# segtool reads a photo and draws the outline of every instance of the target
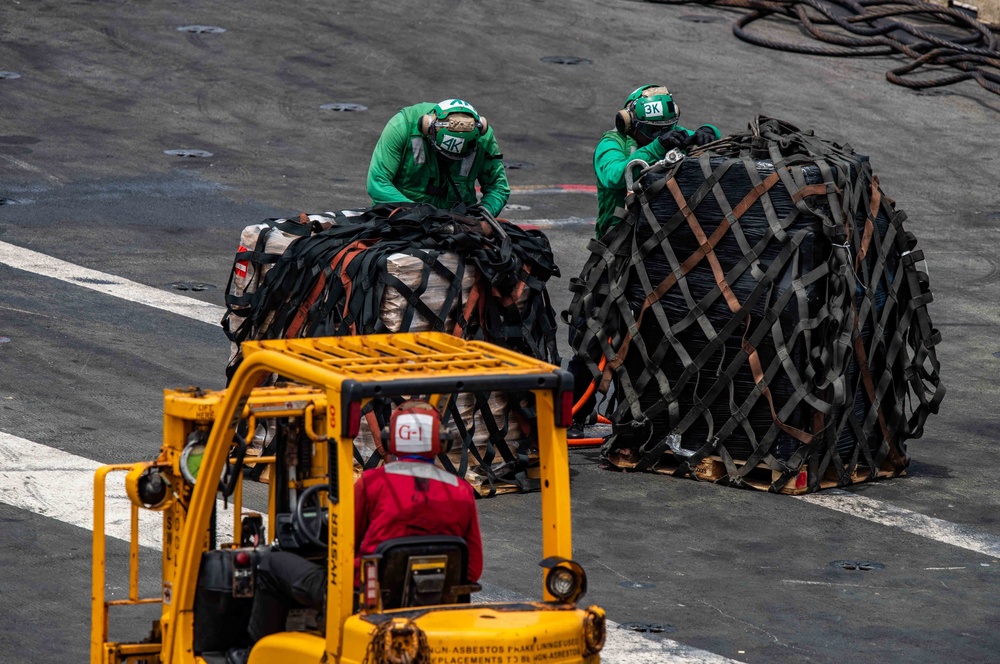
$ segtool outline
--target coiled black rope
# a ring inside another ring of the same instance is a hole
[[[894,84],[917,90],[938,87],[971,80],[994,94],[1000,94],[1000,52],[997,35],[965,11],[914,0],[648,0],[663,4],[688,4],[692,2],[712,6],[752,9],[733,24],[733,33],[742,40],[763,47],[790,52],[835,57],[856,57],[899,54],[908,58],[909,62],[889,70],[885,77]],[[797,21],[806,35],[831,46],[784,42],[763,37],[748,30],[750,23],[773,16],[784,17]]]

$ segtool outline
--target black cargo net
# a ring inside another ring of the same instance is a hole
[[[230,284],[224,328],[236,348],[243,340],[352,335],[432,330],[492,342],[559,366],[555,340],[556,321],[545,284],[551,276],[560,276],[547,239],[541,231],[527,230],[501,220],[467,217],[424,205],[379,205],[356,216],[303,216],[299,222],[282,221],[261,225],[263,233],[283,232],[286,242],[275,244],[281,250],[269,254],[265,237],[235,256],[241,275],[262,275],[252,287],[237,293]],[[444,467],[467,478],[481,495],[535,488],[530,467],[537,458],[532,440],[534,408],[530,393],[453,394],[443,417],[445,424],[459,429],[464,445],[439,459]],[[375,399],[364,408],[362,433],[355,442],[355,458],[359,468],[375,467],[386,455],[386,441],[381,440],[393,405],[388,399]],[[226,372],[230,378],[243,357],[236,350]]]
[[[590,246],[592,255],[571,287],[575,294],[567,319],[586,318],[586,328],[572,343],[577,356],[586,360],[596,380],[611,378],[614,429],[602,452],[612,466],[672,473],[795,493],[902,473],[907,464],[905,440],[921,435],[927,414],[936,412],[943,395],[934,346],[941,340],[926,311],[932,296],[914,236],[902,228],[906,217],[882,191],[866,157],[779,121],[758,116],[747,132],[722,139],[675,165],[654,164],[634,183],[620,224]]]

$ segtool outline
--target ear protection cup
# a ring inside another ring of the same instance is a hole
[[[421,134],[426,136],[430,135],[431,128],[436,119],[436,115],[433,112],[422,116],[419,121],[418,125],[418,129]]]
[[[480,135],[484,135],[488,129],[488,122],[484,116],[480,116],[478,126]]]
[[[632,127],[633,122],[631,109],[622,109],[617,112],[615,116],[615,128],[622,134],[628,135]]]

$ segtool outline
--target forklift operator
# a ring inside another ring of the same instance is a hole
[[[397,457],[397,461],[366,471],[355,485],[355,581],[357,585],[360,556],[373,553],[382,542],[399,537],[422,535],[449,535],[463,537],[468,547],[468,582],[478,582],[483,566],[481,539],[474,490],[466,481],[434,465],[434,459],[441,449],[440,416],[436,408],[424,401],[410,400],[397,407],[391,416],[389,443],[390,452]],[[290,608],[294,605],[324,611],[326,581],[324,567],[291,552],[274,551],[262,558],[257,568],[257,582],[248,629],[251,644],[270,634],[284,631]],[[244,664],[249,656],[250,648],[233,648],[226,655],[227,664]]]
[[[389,441],[390,453],[396,456],[397,461],[366,471],[355,485],[355,521],[356,539],[355,576],[357,582],[361,556],[372,554],[381,542],[401,537],[424,535],[450,535],[464,538],[468,549],[468,582],[477,582],[481,574],[483,563],[481,538],[474,489],[465,480],[434,465],[434,458],[441,452],[440,415],[435,407],[425,401],[409,400],[397,407],[391,415]]]

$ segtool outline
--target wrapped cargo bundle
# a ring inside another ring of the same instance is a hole
[[[379,319],[389,332],[417,332],[431,330],[434,322],[410,304],[406,293],[417,293],[425,311],[444,313],[444,329],[453,329],[477,282],[477,271],[473,265],[465,266],[462,257],[455,253],[443,253],[436,257],[443,270],[438,271],[428,270],[428,265],[432,264],[431,256],[425,249],[415,248],[406,253],[395,253],[386,257],[384,277],[387,283],[379,309]],[[457,396],[458,415],[468,429],[472,446],[482,454],[488,456],[491,436],[482,412],[476,408],[475,394],[463,393]],[[508,446],[516,445],[524,437],[516,418],[508,420],[507,399],[503,393],[490,393],[488,399],[488,416],[494,422],[507,423],[506,434],[502,437]],[[462,467],[462,459],[465,454],[466,477],[478,488],[484,486],[489,490],[489,477],[477,470],[481,464],[468,464],[468,450],[453,450],[448,455],[455,469]],[[366,463],[378,450],[367,418],[362,420],[361,430],[355,443],[362,460]],[[489,464],[495,478],[502,477],[516,466],[500,456]],[[451,299],[451,309],[446,311],[445,305],[454,283],[448,275],[461,275],[461,295]],[[505,483],[499,482],[501,491]]]
[[[348,218],[338,216],[334,224],[316,225],[273,260],[251,293],[240,293],[239,310],[230,304],[229,321],[240,315],[243,323],[226,327],[235,348],[244,340],[443,330],[467,339],[485,339],[558,365],[555,337],[556,323],[546,287],[547,278],[558,274],[547,239],[540,231],[528,231],[504,222],[487,223],[479,219],[457,215],[425,205],[383,205]],[[444,420],[459,429],[464,445],[439,459],[444,468],[465,476],[484,495],[532,488],[527,470],[530,460],[525,451],[532,446],[521,424],[531,418],[530,395],[493,393],[455,395],[444,414]],[[381,437],[394,404],[375,399],[366,406],[360,435],[355,441],[356,470],[376,466],[386,453]],[[227,371],[230,377],[242,358],[235,353]]]
[[[237,338],[243,340],[248,337],[240,331],[250,310],[253,296],[270,268],[295,240],[336,224],[339,217],[342,221],[356,215],[351,210],[338,213],[302,214],[297,218],[277,218],[250,225],[243,229],[225,295],[227,311],[222,320],[223,329],[232,344],[228,375],[238,362],[240,350]]]
[[[932,298],[915,237],[902,227],[906,217],[882,191],[866,157],[774,119],[758,117],[746,133],[731,136],[674,164],[649,165],[630,190],[622,223],[591,245],[592,255],[571,288],[575,294],[568,316],[587,318],[586,330],[574,341],[574,351],[588,362],[594,376],[612,379],[615,429],[602,451],[613,467],[663,472],[795,494],[903,473],[908,462],[905,440],[921,435],[927,415],[936,412],[944,393],[934,346],[941,340],[925,308]]]
[[[385,264],[385,277],[388,285],[383,293],[379,319],[389,332],[414,332],[431,330],[432,322],[424,314],[409,305],[406,295],[391,284],[400,283],[408,292],[420,292],[420,300],[427,309],[436,312],[445,311],[444,306],[452,291],[453,281],[448,275],[454,275],[460,283],[460,296],[451,298],[451,308],[446,311],[445,327],[453,326],[462,312],[462,303],[467,302],[476,279],[475,267],[460,265],[462,258],[456,253],[444,253],[437,257],[443,271],[426,271],[430,256],[425,250],[417,248],[411,253],[397,253],[387,256]],[[426,284],[421,283],[426,278]]]

